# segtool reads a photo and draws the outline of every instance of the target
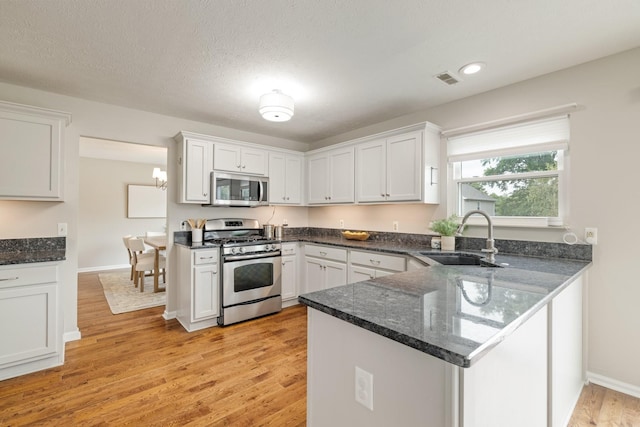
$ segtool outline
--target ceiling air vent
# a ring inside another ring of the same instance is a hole
[[[449,85],[457,84],[460,81],[451,74],[453,73],[448,72],[444,72],[435,76],[436,78],[445,83]]]

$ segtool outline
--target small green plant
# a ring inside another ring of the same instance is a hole
[[[453,214],[449,218],[437,220],[432,222],[431,226],[431,230],[443,236],[454,236],[456,232],[459,225],[457,215]]]

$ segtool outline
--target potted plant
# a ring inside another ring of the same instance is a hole
[[[451,251],[455,250],[455,235],[459,225],[457,215],[453,214],[448,218],[433,221],[430,227],[433,231],[441,235],[441,249],[447,251]]]

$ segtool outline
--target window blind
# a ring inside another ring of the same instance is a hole
[[[449,137],[447,143],[448,162],[454,162],[509,155],[568,149],[569,137],[569,115],[565,115],[542,119]]]

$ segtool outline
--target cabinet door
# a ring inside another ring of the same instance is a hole
[[[276,153],[271,153],[269,156],[269,187],[268,191],[270,204],[282,204],[286,203],[286,174],[285,170],[286,164],[286,159],[284,154]]]
[[[286,256],[282,258],[282,269],[281,273],[282,287],[282,301],[296,298],[298,296],[297,289],[297,279],[296,256]]]
[[[62,145],[64,141],[64,131],[66,123],[70,122],[70,115],[37,108],[8,103],[0,102],[0,198],[4,199],[49,200],[62,200]]]
[[[193,298],[192,301],[193,306],[192,315],[192,321],[219,316],[220,309],[219,298],[219,290],[217,268],[217,264],[194,266]]]
[[[330,190],[328,203],[351,203],[355,201],[354,190],[354,148],[350,147],[345,149],[337,150],[330,152],[329,157],[329,178],[330,182],[329,186]]]
[[[324,266],[325,261],[310,257],[305,257],[305,282],[301,291],[303,293],[313,292],[325,289],[325,278],[326,276]]]
[[[0,365],[22,361],[38,359],[57,352],[59,340],[57,336],[57,288],[56,283],[39,285],[11,287],[6,289],[0,289],[0,312],[3,320],[0,324],[0,336],[2,344],[0,348]]]
[[[376,277],[374,269],[358,266],[351,266],[349,270],[349,283],[354,283],[373,279]]]
[[[285,186],[285,191],[286,203],[291,204],[300,204],[302,200],[302,160],[300,157],[292,156],[287,156],[285,160],[285,169],[286,173]]]
[[[400,135],[387,139],[386,185],[388,201],[417,201],[421,200],[421,160],[422,132],[413,132],[408,134]]]
[[[267,154],[264,150],[248,148],[241,148],[241,172],[244,173],[256,175],[267,175]]]
[[[212,146],[212,142],[187,139],[186,141],[184,165],[183,164],[184,182],[184,187],[183,191],[184,199],[180,201],[187,203],[205,203],[209,202],[210,196],[210,174],[213,169]]]
[[[328,158],[325,154],[320,156],[316,156],[308,158],[308,165],[307,169],[308,173],[308,202],[311,204],[322,204],[329,203],[328,178]]]
[[[381,140],[359,145],[356,150],[356,199],[360,202],[377,202],[386,200],[386,145],[384,140]]]
[[[214,169],[219,170],[235,172],[240,172],[242,167],[241,160],[241,151],[240,147],[219,143],[215,143],[214,150]]]
[[[440,131],[432,128],[428,124],[424,134],[424,174],[425,174],[423,194],[423,201],[426,203],[432,203],[436,204],[440,202],[440,190],[439,185],[440,171],[439,167],[440,159]]]
[[[325,261],[324,265],[325,277],[325,289],[326,289],[347,284],[347,268],[346,264],[330,261]]]

